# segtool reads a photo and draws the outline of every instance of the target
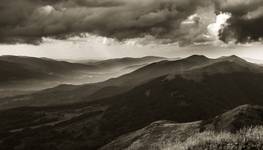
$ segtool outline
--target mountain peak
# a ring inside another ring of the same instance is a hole
[[[209,59],[209,58],[203,55],[193,55],[186,58],[187,59]]]
[[[146,59],[168,59],[164,57],[154,56],[144,56],[146,57],[142,57],[143,60],[143,58]]]
[[[219,58],[219,59],[224,60],[236,62],[245,62],[247,61],[235,55],[230,55],[232,56],[227,56]]]
[[[227,58],[231,59],[238,60],[244,60],[242,58],[237,56],[238,55],[232,55]]]
[[[241,58],[236,55],[231,55],[228,57],[233,58]]]
[[[183,59],[181,59],[181,60],[194,63],[201,63],[206,62],[210,60],[209,58],[203,55],[193,55],[188,57],[187,57]]]

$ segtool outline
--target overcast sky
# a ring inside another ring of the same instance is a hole
[[[235,54],[244,57],[263,58],[263,46],[262,42],[263,34],[263,0],[0,0],[0,55],[26,55],[40,57],[44,57],[72,59],[95,59],[119,57],[139,57],[149,55],[153,55],[171,57],[184,57],[193,54],[203,54],[213,57]]]

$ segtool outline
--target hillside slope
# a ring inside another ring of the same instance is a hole
[[[211,65],[217,72],[212,74],[206,72],[207,67],[205,67],[204,71],[197,70],[193,70],[192,74],[188,73],[182,76],[176,75],[172,76],[170,75],[161,77],[153,80],[147,83],[137,87],[123,94],[109,98],[113,103],[109,108],[103,117],[105,130],[110,131],[115,131],[115,133],[124,132],[128,132],[133,129],[138,129],[154,121],[163,119],[168,120],[175,120],[179,122],[186,122],[205,119],[243,104],[252,104],[263,105],[262,99],[263,95],[263,74],[260,72],[250,71],[246,68],[241,67],[238,65],[233,65],[236,70],[230,69],[227,73],[226,71],[229,66],[221,65],[217,66]]]
[[[145,126],[137,130],[133,130],[128,133],[122,133],[121,136],[115,135],[113,131],[111,134],[100,129],[101,119],[107,108],[102,105],[97,104],[92,106],[86,105],[70,105],[62,107],[28,108],[21,108],[0,112],[1,127],[0,134],[0,149],[12,149],[28,150],[36,148],[46,150],[76,150],[97,149],[101,147],[102,150],[123,150],[128,149],[139,150],[162,149],[166,148],[177,147],[183,144],[188,144],[192,139],[192,144],[199,144],[197,139],[207,139],[203,136],[210,137],[225,136],[225,138],[219,137],[217,140],[222,139],[222,145],[224,139],[228,139],[230,142],[235,141],[236,136],[245,138],[240,130],[249,127],[255,127],[263,125],[263,107],[254,105],[243,105],[213,117],[199,121],[184,123],[180,123],[173,121],[156,121]],[[256,138],[263,132],[263,128],[258,127],[254,131],[248,130],[247,135],[252,136],[256,142]],[[237,135],[230,137],[229,137],[230,132]],[[215,139],[211,138],[210,142]]]
[[[186,123],[177,123],[170,121],[158,121],[151,124],[141,129],[127,134],[119,137],[113,141],[101,148],[101,150],[127,150],[131,149],[134,150],[138,150],[145,149],[143,150],[158,149],[162,149],[177,148],[181,150],[179,146],[181,146],[184,141],[187,141],[187,139],[199,134],[202,132],[212,131],[220,133],[222,131],[230,131],[233,133],[237,132],[241,129],[248,127],[253,127],[263,125],[263,107],[259,106],[247,105],[243,105],[231,110],[226,112],[211,119],[207,121],[201,121]],[[209,139],[211,143],[214,139]],[[230,140],[224,142],[232,142]],[[196,141],[196,145],[198,144]]]

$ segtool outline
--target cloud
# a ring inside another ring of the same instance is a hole
[[[216,7],[217,11],[232,13],[232,17],[227,21],[228,25],[221,29],[220,34],[220,39],[225,42],[231,42],[235,41],[237,43],[244,43],[258,41],[263,37],[263,1],[261,0],[223,0],[225,1],[220,0],[216,0]]]
[[[24,43],[39,44],[46,37],[60,39],[64,39],[84,33],[110,38],[122,41],[147,37],[151,37],[164,43],[179,43],[179,45],[185,45],[210,41],[212,39],[207,37],[207,31],[215,35],[219,32],[220,40],[225,42],[234,41],[243,43],[251,41],[256,41],[262,38],[263,34],[263,0],[167,0],[1,0],[0,5],[0,43]],[[221,27],[217,24],[211,25],[214,21],[215,17],[219,12],[231,14],[231,18],[227,19],[227,25]],[[219,27],[221,28],[218,32]]]
[[[191,25],[194,24],[198,24],[200,20],[200,16],[199,18],[198,14],[194,14],[190,16],[185,20],[180,23],[184,25],[191,24]]]
[[[231,19],[231,14],[227,13],[221,13],[216,16],[216,20],[215,23],[213,23],[207,26],[208,31],[208,35],[210,38],[214,38],[216,40],[220,39],[219,38],[220,31],[223,27],[224,29],[224,26],[227,26],[227,21],[230,17]]]
[[[33,0],[1,0],[0,7],[0,43],[39,43],[43,37],[66,38],[83,33],[89,33],[116,39],[121,41],[133,38],[141,38],[145,36],[153,36],[158,39],[183,42],[184,42],[187,37],[187,41],[191,41],[191,38],[195,38],[200,31],[204,29],[206,24],[200,24],[202,18],[196,14],[197,9],[202,9],[210,5],[210,0],[124,0]]]

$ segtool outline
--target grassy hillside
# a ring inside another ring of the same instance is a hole
[[[154,144],[153,149],[160,150],[223,150],[259,150],[263,149],[263,126],[255,126],[257,127],[244,128],[239,131],[235,133],[227,132],[222,132],[206,131],[201,133],[197,133],[193,135],[186,140],[182,142],[172,143],[168,143],[161,145],[155,145]],[[135,148],[130,147],[132,148],[130,148],[126,150],[131,150]]]
[[[170,121],[157,121],[141,129],[123,135],[117,138],[108,144],[101,148],[101,150],[140,150],[210,150],[240,150],[237,148],[248,150],[246,149],[260,150],[263,145],[263,115],[262,117],[263,107],[259,106],[243,105],[207,120],[185,123],[178,123]]]
[[[148,150],[259,150],[263,149],[263,126],[255,126],[257,127],[245,128],[244,128],[239,131],[235,133],[227,132],[225,131],[223,132],[207,131],[199,133],[196,133],[190,136],[190,137],[183,141],[176,141],[172,142],[162,141],[163,142],[157,144],[153,144],[147,147],[142,148]],[[129,150],[136,150],[143,149],[140,147],[142,147],[141,143],[132,143],[134,144],[130,146],[122,149]],[[116,146],[115,150],[121,150],[121,148]]]

